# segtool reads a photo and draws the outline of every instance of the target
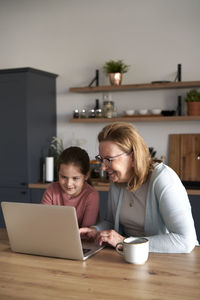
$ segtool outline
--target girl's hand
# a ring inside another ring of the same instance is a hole
[[[79,229],[80,235],[81,235],[81,239],[90,240],[95,240],[98,232],[96,228],[88,227],[83,227]]]
[[[97,235],[96,240],[99,245],[103,245],[101,244],[106,243],[114,247],[115,247],[117,243],[122,242],[123,242],[124,238],[124,237],[117,233],[116,231],[112,230],[104,230],[102,231],[97,233]]]

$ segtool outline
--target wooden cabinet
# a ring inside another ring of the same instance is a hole
[[[179,176],[182,181],[187,182],[199,182],[200,186],[200,158],[199,160],[200,154],[200,134],[172,134],[169,139],[170,143],[169,150],[169,164],[176,172]]]

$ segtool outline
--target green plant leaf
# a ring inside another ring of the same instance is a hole
[[[106,74],[113,73],[124,73],[128,72],[128,71],[130,67],[131,66],[126,64],[122,61],[124,60],[113,61],[115,60],[111,60],[107,62],[106,62],[103,67],[103,69]]]

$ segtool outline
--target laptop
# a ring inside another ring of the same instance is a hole
[[[2,209],[11,248],[12,251],[22,253],[36,255],[69,259],[78,260],[84,260],[101,250],[105,246],[99,246],[91,242],[81,241],[75,207],[26,203],[6,202],[1,202]]]

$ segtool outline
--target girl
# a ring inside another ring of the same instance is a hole
[[[90,162],[89,157],[86,151],[78,147],[69,147],[62,152],[57,163],[59,182],[54,182],[48,187],[43,196],[41,203],[44,204],[55,205],[74,206],[76,209],[78,222],[80,227],[87,227],[95,224],[97,218],[99,207],[99,194],[92,186],[89,178],[90,174]]]

